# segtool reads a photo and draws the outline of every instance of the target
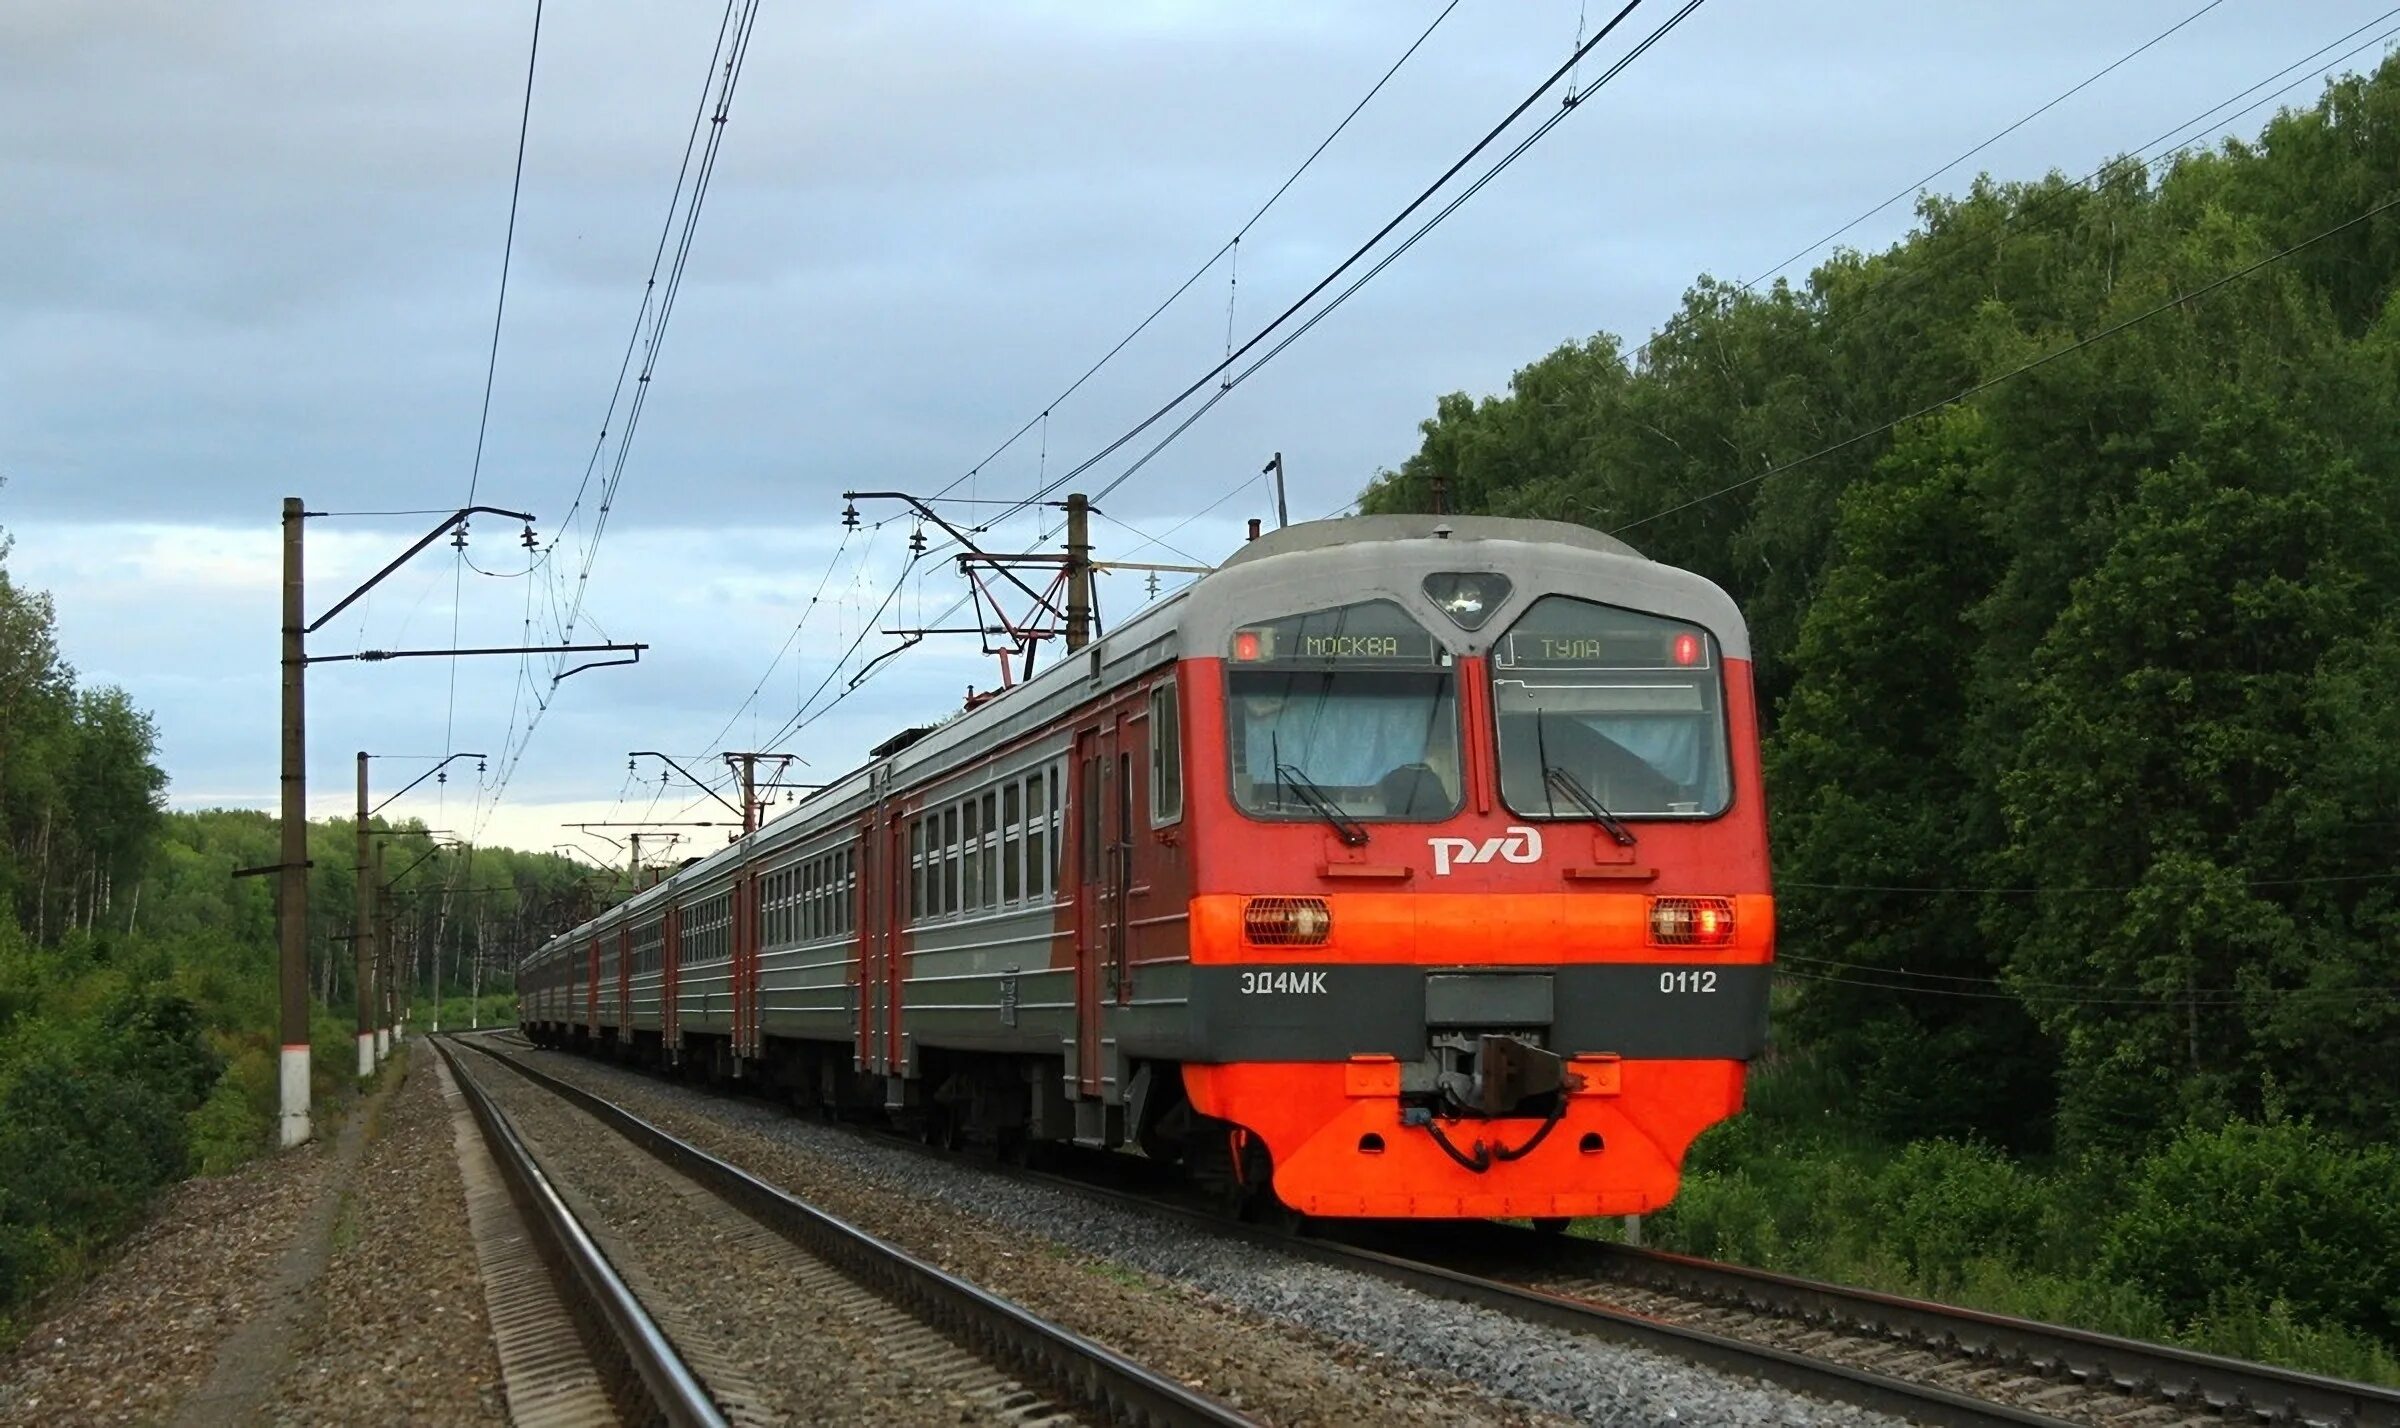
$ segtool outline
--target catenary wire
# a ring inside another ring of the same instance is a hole
[[[603,481],[601,498],[563,619],[556,620],[561,643],[567,642],[581,611],[594,561],[623,475],[640,411],[646,402],[664,332],[684,272],[755,25],[758,0],[730,0],[712,51],[709,73],[693,125],[694,136],[704,118],[711,122],[696,174],[692,166],[693,138],[689,135],[665,222],[610,408],[614,412],[633,350],[642,345],[643,319],[650,316],[648,345],[609,475]],[[481,818],[488,822],[551,703],[535,691],[535,709],[515,747],[505,751],[505,763],[490,792],[490,806]],[[657,279],[688,177],[691,199],[682,205],[683,226],[663,291]],[[580,508],[607,437],[606,424],[568,516]],[[554,688],[565,667],[563,654],[552,668]],[[557,616],[555,593],[559,576],[552,570],[552,615]],[[712,115],[707,99],[712,89],[718,96]],[[563,528],[551,541],[552,552],[566,533]],[[521,677],[530,682],[530,672],[520,660]]]
[[[1576,51],[1394,216],[1274,318],[1181,391],[1116,438],[1041,487],[1014,509],[1022,511],[1042,502],[1158,424],[1296,316],[1426,204],[1507,131],[1592,49],[1608,39],[1643,1],[1630,0]],[[1670,23],[1670,27],[1703,0],[1690,0]]]
[[[1276,317],[1169,401],[1106,446],[1003,511],[994,523],[1037,507],[1078,476],[1141,435],[1222,374],[1290,320],[1411,217],[1513,125],[1520,117],[1580,64],[1582,59],[1607,39],[1638,7],[1643,0],[1629,0],[1595,33],[1575,47],[1567,62],[1559,66],[1445,171],[1330,272]],[[1555,126],[1583,100],[1619,75],[1628,65],[1700,7],[1704,0],[1686,0],[1685,4],[1588,87],[1568,93],[1559,110],[1544,120],[1529,138],[1518,143],[1471,185],[1465,194],[1453,200],[1431,220],[1335,299],[1326,312],[1338,306],[1432,229]],[[1098,494],[1104,495],[1115,490],[1259,368],[1289,346],[1293,338],[1286,338],[1236,377],[1222,384],[1193,412]],[[936,621],[945,620],[967,602],[962,595]],[[1300,331],[1305,332],[1327,313],[1313,315]],[[845,697],[858,686],[853,684],[839,697]],[[805,722],[787,730],[796,734]],[[1055,528],[1038,538],[1045,541]]]
[[[1053,410],[1070,398],[1165,313],[1252,230],[1371,102],[1457,7],[1459,0],[1450,0],[1335,126],[1226,242],[1213,252],[1157,305],[1086,370],[990,452],[937,492],[938,498],[957,488],[1005,453],[1050,416]]]
[[[2201,7],[1935,169],[1778,262],[1765,273],[1741,286],[1746,291],[1806,256],[1838,240],[1853,229],[1971,159],[2222,5],[2226,0],[2208,0]]]

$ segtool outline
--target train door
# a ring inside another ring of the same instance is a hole
[[[1077,1029],[1074,1073],[1078,1092],[1089,1097],[1103,1094],[1106,1065],[1102,1005],[1115,994],[1121,975],[1125,935],[1124,860],[1118,852],[1128,820],[1122,815],[1124,781],[1119,769],[1121,737],[1115,713],[1096,726],[1078,732],[1070,798],[1077,886],[1075,921]]]
[[[891,1072],[897,1041],[896,988],[899,932],[890,898],[875,893],[886,887],[888,862],[885,845],[888,830],[898,822],[887,814],[885,801],[877,799],[862,819],[859,858],[858,957],[857,961],[858,1025],[857,1067],[874,1074]]]
[[[601,940],[595,936],[590,942],[588,952],[588,969],[585,1024],[590,1035],[596,1039],[599,1033],[599,1006],[601,971]]]
[[[663,915],[660,932],[662,972],[662,1051],[670,1062],[679,1059],[681,1037],[680,1032],[679,999],[681,970],[680,917],[674,909],[668,908]]]
[[[630,924],[620,927],[615,955],[617,1019],[620,1037],[627,1044],[631,1044],[633,1033],[633,1022],[631,1013],[630,984],[632,973],[630,949]]]
[[[737,875],[730,891],[731,913],[731,947],[730,970],[732,977],[732,1050],[738,1069],[743,1059],[756,1056],[758,1045],[758,997],[756,944],[756,877],[746,872]]]

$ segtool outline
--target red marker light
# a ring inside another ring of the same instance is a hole
[[[1675,665],[1688,667],[1699,663],[1702,650],[1701,642],[1698,636],[1688,631],[1675,635],[1672,645],[1672,658]]]
[[[1237,633],[1234,638],[1233,647],[1234,658],[1238,661],[1257,661],[1261,655],[1261,642],[1259,634],[1255,631],[1244,630]]]
[[[1735,934],[1734,908],[1730,899],[1717,897],[1663,897],[1650,900],[1650,944],[1663,947],[1728,947],[1733,943]]]

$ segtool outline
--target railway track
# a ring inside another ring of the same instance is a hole
[[[2160,1428],[2236,1422],[2314,1428],[2400,1428],[2400,1391],[2059,1326],[1616,1244],[1544,1237],[1509,1226],[1461,1227],[1457,1251],[1441,1256],[1449,1265],[1498,1263],[1505,1278],[1529,1290],[1613,1306],[1729,1335],[1843,1359],[1884,1373],[2009,1402],[2070,1422]]]
[[[2157,1345],[1613,1244],[1550,1236],[1498,1224],[1367,1226],[1299,1236],[1235,1223],[1210,1210],[1162,1198],[1158,1187],[1116,1188],[1146,1166],[1121,1156],[1091,1157],[1117,1185],[1086,1175],[996,1167],[990,1159],[879,1134],[877,1141],[1033,1181],[1147,1216],[1178,1220],[1301,1258],[1372,1275],[1441,1298],[1470,1303],[1543,1326],[1641,1346],[1820,1397],[1935,1424],[2162,1428],[2246,1422],[2273,1428],[2400,1428],[2400,1392]]]
[[[513,1421],[519,1424],[666,1423],[682,1428],[714,1428],[727,1422],[698,1378],[561,1197],[500,1108],[444,1041],[435,1040],[481,1137],[482,1158],[463,1165],[473,1237],[488,1291],[495,1340],[507,1382]],[[530,1273],[530,1259],[548,1268],[548,1276]]]
[[[529,1066],[481,1039],[463,1043],[560,1104],[635,1146],[692,1188],[670,1212],[687,1216],[708,1214],[708,1200],[759,1233],[710,1231],[748,1262],[778,1252],[806,1262],[793,1268],[812,1307],[835,1306],[871,1329],[876,1355],[952,1400],[969,1403],[980,1420],[1040,1424],[1086,1421],[1188,1428],[1253,1422],[1237,1410],[1039,1317],[1022,1307],[948,1274],[708,1153],[589,1091]]]

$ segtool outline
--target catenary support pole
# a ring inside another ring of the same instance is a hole
[[[306,813],[305,729],[304,503],[298,497],[286,497],[282,507],[283,568],[281,678],[281,809],[279,887],[279,1144],[289,1149],[311,1138],[311,1048],[307,987],[308,859]]]
[[[376,1064],[373,1037],[373,988],[374,938],[370,873],[369,754],[364,751],[357,752],[357,782],[354,879],[355,886],[353,939],[356,1019],[357,1073],[361,1079],[373,1076]]]
[[[377,987],[374,1010],[376,1060],[379,1065],[389,1056],[393,938],[389,891],[384,882],[384,846],[379,840],[373,847],[372,874],[375,897]]]
[[[1067,651],[1081,650],[1091,639],[1092,575],[1088,498],[1081,492],[1066,496],[1066,555],[1067,605],[1064,637]]]
[[[1274,486],[1278,529],[1289,525],[1283,458],[1278,450],[1262,470],[1262,474],[1271,473],[1274,479]]]

